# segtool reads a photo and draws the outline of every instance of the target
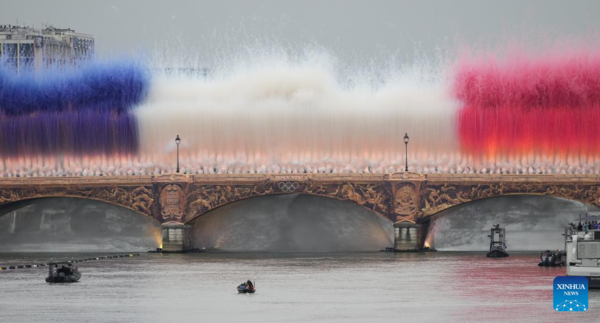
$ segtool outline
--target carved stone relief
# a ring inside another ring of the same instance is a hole
[[[401,215],[406,215],[413,214],[417,209],[417,194],[415,193],[415,189],[414,184],[410,183],[405,184],[400,184],[396,186],[394,197],[394,213]]]
[[[389,193],[384,190],[382,184],[364,184],[344,183],[340,184],[324,183],[318,183],[310,181],[304,182],[275,182],[265,181],[265,182],[247,186],[235,185],[208,185],[196,187],[187,197],[188,205],[185,220],[186,222],[217,207],[239,200],[250,197],[274,194],[279,194],[300,193],[324,196],[344,200],[350,200],[360,205],[384,215],[388,214]]]
[[[176,177],[178,183],[185,183],[185,187],[172,182],[170,177],[138,177],[110,178],[8,179],[0,182],[0,204],[35,198],[64,196],[94,199],[123,206],[163,222],[170,221],[186,222],[215,208],[244,198],[273,194],[312,194],[350,201],[388,217],[394,221],[415,221],[456,205],[484,198],[515,194],[534,194],[555,196],[600,206],[600,177],[593,175],[551,176],[473,176],[446,174],[429,175],[406,173],[388,175],[360,174],[337,174],[241,175],[224,175],[182,176]]]
[[[597,185],[590,185],[568,184],[564,185],[558,184],[551,185],[539,183],[520,183],[510,182],[508,183],[480,184],[475,185],[466,183],[462,184],[451,184],[429,185],[421,192],[422,196],[420,208],[424,215],[431,215],[450,207],[463,203],[485,198],[509,195],[531,194],[532,195],[546,195],[560,197],[594,205],[600,206],[600,187]]]
[[[163,187],[160,195],[161,213],[162,219],[166,221],[175,221],[180,222],[182,217],[184,213],[184,201],[183,190],[179,185],[175,184],[168,184]]]

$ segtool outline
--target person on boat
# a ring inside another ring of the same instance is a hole
[[[581,222],[580,221],[577,227],[577,231],[581,232],[582,230],[583,232],[583,227]]]
[[[248,289],[253,290],[254,290],[254,287],[251,281],[249,279],[246,284]]]
[[[595,222],[594,225],[594,229],[597,230],[599,229],[599,226],[598,221],[593,221]]]

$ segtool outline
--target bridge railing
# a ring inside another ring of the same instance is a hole
[[[427,174],[409,173],[379,174],[365,173],[361,174],[355,173],[318,173],[316,174],[174,174],[152,175],[113,176],[50,177],[16,177],[0,178],[0,186],[63,185],[122,185],[133,184],[140,185],[156,183],[176,182],[185,183],[233,183],[273,181],[306,181],[310,180],[336,182],[370,182],[407,180],[412,181],[426,181],[435,183],[454,182],[486,183],[495,182],[544,183],[550,182],[555,183],[565,182],[572,183],[600,183],[600,175],[594,174],[511,175],[497,174]]]

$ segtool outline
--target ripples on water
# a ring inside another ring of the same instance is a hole
[[[590,290],[590,311],[585,313],[555,313],[552,307],[552,282],[555,276],[566,274],[564,268],[539,268],[537,254],[514,254],[506,259],[487,259],[483,253],[438,253],[423,254],[363,253],[246,253],[178,254],[144,254],[140,257],[82,263],[80,267],[84,274],[81,282],[75,284],[51,285],[44,282],[46,269],[24,269],[0,272],[0,315],[3,322],[199,322],[283,322],[357,322],[423,320],[470,322],[491,321],[592,321],[600,312],[600,291]],[[25,264],[55,259],[88,258],[91,254],[0,254],[0,264]],[[249,278],[256,281],[257,293],[253,295],[238,295],[235,286]]]

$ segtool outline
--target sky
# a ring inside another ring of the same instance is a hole
[[[353,57],[355,61],[377,61],[393,55],[408,58],[423,54],[430,55],[442,49],[453,51],[462,46],[493,46],[507,40],[536,39],[540,37],[561,38],[581,37],[597,31],[600,25],[596,15],[600,10],[600,1],[516,0],[494,1],[480,0],[427,1],[381,0],[359,1],[353,0],[303,1],[259,0],[254,1],[232,0],[209,1],[187,0],[155,1],[151,0],[111,1],[54,0],[0,0],[0,24],[24,24],[39,28],[44,24],[70,28],[95,36],[98,54],[149,51],[159,46],[172,45],[209,55],[248,50],[256,43],[295,48],[317,46],[339,57]]]

